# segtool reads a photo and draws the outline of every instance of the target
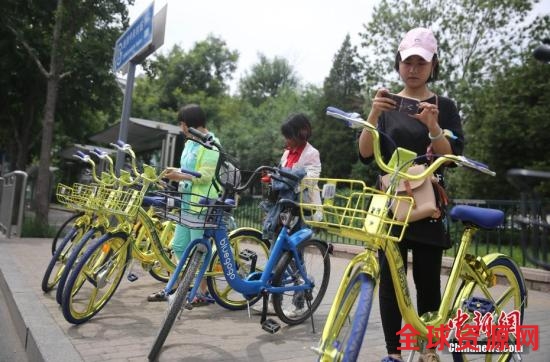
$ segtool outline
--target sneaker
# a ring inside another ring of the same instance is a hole
[[[294,318],[302,316],[307,312],[307,308],[303,307],[299,308],[300,307],[293,307],[295,308],[286,310],[288,309],[283,310],[284,314],[289,318]]]
[[[147,297],[147,301],[152,302],[156,302],[167,301],[168,299],[168,297],[164,291],[165,290],[161,290],[161,291],[153,293]]]
[[[203,293],[199,292],[197,294],[191,303],[192,306],[195,307],[203,306],[211,304],[215,302],[215,301],[210,295],[208,292]]]
[[[263,310],[263,304],[261,300],[258,302],[249,308],[257,314],[262,314]],[[277,314],[276,313],[274,309],[272,301],[271,300],[268,302],[267,315],[273,316]]]
[[[202,297],[202,299],[210,304],[211,304],[215,303],[215,299],[212,297],[208,291],[201,293],[199,291],[198,296],[199,294],[201,299]]]

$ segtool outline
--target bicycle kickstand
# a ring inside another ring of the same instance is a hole
[[[316,333],[315,328],[314,322],[313,313],[311,305],[311,298],[306,298],[306,300],[307,306],[310,312],[310,315],[312,327],[312,333],[314,334]]]

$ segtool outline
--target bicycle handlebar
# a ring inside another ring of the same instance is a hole
[[[328,107],[326,111],[327,115],[335,118],[344,121],[348,127],[355,128],[366,129],[371,133],[373,140],[373,145],[374,157],[377,164],[383,172],[396,174],[401,178],[409,180],[420,180],[425,178],[436,170],[445,163],[451,161],[460,166],[464,166],[495,177],[495,172],[490,170],[488,166],[478,161],[473,160],[463,156],[459,156],[451,154],[441,155],[434,161],[421,173],[415,175],[407,173],[401,169],[394,169],[384,162],[381,154],[379,133],[373,125],[366,121],[357,113],[349,113],[341,110],[335,107]]]
[[[277,167],[267,166],[260,166],[254,170],[248,180],[244,184],[238,185],[232,185],[223,182],[220,177],[220,170],[221,166],[225,160],[230,158],[221,145],[209,134],[205,134],[191,127],[187,128],[191,134],[196,137],[193,141],[197,142],[209,149],[217,149],[220,155],[216,169],[215,175],[217,182],[225,188],[223,189],[230,188],[235,192],[241,192],[249,188],[252,183],[264,170],[289,179],[293,181],[297,181],[301,179],[294,174],[284,171]]]
[[[92,158],[87,154],[79,150],[73,155],[75,157],[91,165],[92,169],[92,176],[95,182],[104,184],[107,186],[114,186],[115,182],[117,182],[125,186],[131,186],[137,184],[141,178],[142,179],[152,183],[158,182],[164,176],[164,172],[158,175],[155,168],[144,164],[142,173],[139,172],[135,166],[135,157],[132,157],[132,164],[133,171],[136,175],[136,179],[132,179],[131,175],[126,170],[120,170],[120,177],[116,177],[113,167],[113,159],[106,153],[95,147],[90,153],[95,154],[98,158],[106,160],[109,164],[109,173],[101,173],[110,175],[107,182],[99,178],[96,173],[96,165]],[[130,145],[119,142],[115,147],[127,153],[129,151],[131,156],[134,155]],[[113,142],[111,145],[115,145]]]
[[[109,145],[124,153],[130,156],[131,160],[131,169],[135,176],[139,177],[140,174],[137,168],[136,160],[136,156],[130,144],[126,143],[125,142],[121,140],[117,140],[116,142],[112,143]]]
[[[169,168],[167,169],[171,169],[179,171],[179,172],[193,176],[197,178],[201,178],[202,176],[203,175],[199,172],[191,170],[189,170],[182,168]]]
[[[202,176],[203,175],[199,172],[191,170],[187,170],[183,168],[180,168],[180,171],[183,173],[188,174],[197,178],[201,178]]]
[[[214,138],[211,134],[207,133],[203,133],[196,129],[192,127],[189,127],[188,130],[192,135],[198,138],[199,138],[200,143],[207,148],[212,149],[214,147],[221,151],[221,146]],[[196,141],[198,140],[194,140],[192,141]]]

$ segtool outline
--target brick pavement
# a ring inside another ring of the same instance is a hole
[[[65,321],[53,294],[43,294],[40,288],[41,278],[50,257],[50,240],[25,238],[6,239],[0,236],[0,286],[4,292],[7,288],[13,294],[18,308],[27,314],[18,324],[24,324],[35,343],[28,342],[27,352],[32,354],[30,360],[63,361],[145,361],[148,350],[157,331],[165,308],[164,303],[147,303],[145,296],[163,286],[142,271],[139,280],[133,283],[124,280],[108,305],[90,321],[80,326],[71,325]],[[160,361],[314,361],[316,357],[309,347],[316,345],[336,288],[348,259],[343,257],[333,257],[331,281],[326,296],[315,317],[317,333],[312,333],[310,323],[292,327],[283,326],[277,334],[271,335],[263,331],[259,324],[259,316],[253,315],[250,320],[246,311],[231,312],[215,305],[198,308],[184,314],[184,318],[178,322],[167,339]],[[550,339],[550,318],[547,293],[530,291],[525,323],[540,325],[540,350],[523,356],[525,361],[544,362],[550,361],[550,347],[542,344]],[[366,361],[378,361],[385,353],[378,308],[375,301],[365,342],[369,349],[359,360]],[[443,357],[444,362],[452,359],[448,355]]]

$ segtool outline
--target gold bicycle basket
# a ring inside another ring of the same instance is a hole
[[[362,181],[354,180],[319,178],[304,178],[301,183],[301,190],[312,189],[321,194],[322,205],[307,203],[304,197],[309,191],[301,193],[300,208],[304,222],[311,227],[323,229],[330,233],[362,241],[366,243],[371,243],[380,238],[399,242],[403,237],[414,202],[412,197],[391,195],[367,186]],[[390,210],[392,203],[407,207],[406,219],[400,221],[394,218]]]
[[[109,188],[105,187],[98,190],[95,200],[97,208],[104,212],[111,214],[132,217],[136,216],[143,200],[146,191],[142,189],[131,189],[133,188],[119,189]]]
[[[100,186],[96,184],[85,184],[75,183],[71,186],[58,183],[56,189],[56,196],[58,201],[62,204],[70,208],[78,210],[95,209],[95,204],[96,194]]]

